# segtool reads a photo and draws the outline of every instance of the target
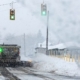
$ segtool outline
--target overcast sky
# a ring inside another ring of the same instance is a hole
[[[13,8],[15,9],[15,21],[11,21],[9,15],[10,17],[9,13],[10,15],[9,10],[11,9],[11,5],[6,3],[10,3],[13,1],[11,0],[0,0],[0,6],[1,4],[0,9],[0,29],[1,35],[5,36],[7,33],[16,34],[14,35],[19,35],[24,33],[29,34],[27,33],[33,34],[37,33],[40,28],[41,30],[42,26],[44,30],[45,27],[44,26],[46,25],[42,24],[42,22],[35,16],[37,15],[32,13],[34,12],[31,12],[31,9],[32,7],[32,11],[33,10],[35,6],[34,6],[30,0],[24,0],[26,1],[25,5],[27,6],[25,6],[21,3],[15,3]],[[16,0],[12,0],[15,2],[16,2]],[[3,5],[3,4],[7,4],[8,5]],[[37,12],[36,9],[35,12]],[[40,5],[39,8],[40,10]],[[41,14],[36,14],[39,15]],[[31,6],[31,8],[29,7]]]
[[[41,32],[42,31],[43,36],[46,36],[46,21],[47,17],[46,16],[44,17],[41,16],[41,4],[43,1],[43,0],[4,0],[0,0],[0,6],[1,4],[0,9],[0,32],[2,36],[3,34],[3,38],[7,33],[15,34],[16,35],[20,35],[24,33],[28,34],[28,33],[32,34],[36,34],[40,28]],[[77,36],[79,39],[80,31],[80,0],[44,0],[45,4],[46,3],[48,7],[49,12],[50,10],[49,21],[49,35],[50,39],[63,41],[68,40],[68,41],[70,40],[77,39]],[[15,2],[18,1],[18,2],[14,4],[15,14],[16,12],[15,16],[15,18],[16,16],[15,21],[11,21],[9,17],[10,15],[9,11],[11,8],[11,6],[9,5],[2,5],[4,4],[11,3],[13,1]],[[23,2],[20,1],[25,1]]]

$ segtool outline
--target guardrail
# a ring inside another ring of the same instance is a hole
[[[60,55],[49,53],[49,56],[60,58],[66,61],[71,62],[76,62],[76,59],[79,63],[80,61],[80,55],[72,55],[68,54],[64,55],[65,54]]]

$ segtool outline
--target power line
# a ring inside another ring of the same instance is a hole
[[[19,2],[10,2],[12,3],[1,4],[0,6],[13,5],[11,4],[17,3]],[[0,12],[3,12],[9,10],[7,9],[3,10],[0,10]],[[21,5],[20,7],[16,7],[17,9],[22,8]]]
[[[1,4],[0,6],[2,6],[11,5],[12,3],[11,1],[11,3]],[[18,2],[13,2],[13,3],[17,3]]]
[[[5,10],[0,10],[0,13],[6,11],[10,9],[3,9]],[[23,8],[22,7],[21,5],[20,7],[16,7],[16,10]]]

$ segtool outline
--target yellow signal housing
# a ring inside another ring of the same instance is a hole
[[[10,20],[15,20],[15,10],[14,9],[10,9]]]

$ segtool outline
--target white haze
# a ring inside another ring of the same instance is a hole
[[[46,34],[46,25],[47,17],[45,16],[46,17],[41,16],[41,2],[42,4],[43,0],[0,0],[0,6],[1,4],[0,9],[0,39],[1,39],[5,38],[7,34],[12,34],[18,37],[21,37],[19,36],[25,33],[26,35],[31,34],[28,36],[32,35],[33,35],[33,36],[37,34],[40,29],[45,40]],[[64,42],[73,41],[80,42],[80,36],[79,38],[80,32],[80,16],[79,18],[80,14],[80,0],[44,0],[44,1],[47,5],[49,12],[49,40],[53,42],[54,44],[60,42]],[[2,5],[5,4],[13,2],[11,1],[16,2],[18,3],[15,3],[13,8],[14,8],[16,12],[15,17],[16,15],[15,21],[11,21],[9,17],[9,10],[11,9],[11,5],[10,4],[8,5]],[[26,42],[32,44],[34,47],[33,43],[37,40],[35,38],[34,41],[33,41]],[[30,45],[26,46],[28,47],[32,45]],[[20,40],[16,40],[18,41]],[[40,40],[39,42],[41,42]],[[19,43],[21,42],[17,42]]]

